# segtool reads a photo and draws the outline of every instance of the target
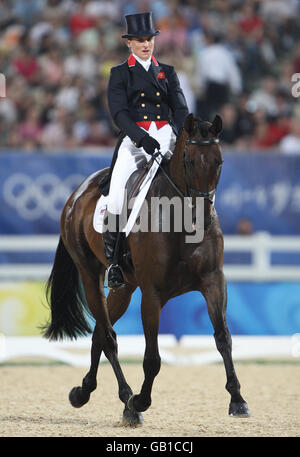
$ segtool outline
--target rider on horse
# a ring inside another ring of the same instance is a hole
[[[120,128],[122,136],[117,158],[112,171],[107,208],[107,214],[120,215],[123,208],[126,183],[133,172],[150,161],[157,149],[163,155],[174,149],[176,138],[183,127],[184,120],[188,114],[187,104],[176,73],[174,67],[157,62],[153,54],[155,36],[161,32],[154,30],[151,11],[137,14],[125,15],[127,33],[121,37],[126,39],[131,53],[127,61],[112,68],[108,86],[108,98],[110,113],[116,125]],[[125,284],[121,268],[116,263],[115,250],[119,227],[117,224],[116,230],[106,230],[103,234],[105,253],[108,265],[108,287],[115,288]]]

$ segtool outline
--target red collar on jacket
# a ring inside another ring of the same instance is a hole
[[[134,56],[132,55],[134,54],[130,54],[129,58],[128,59],[128,63],[129,67],[131,67],[135,66],[136,62],[136,60]],[[151,58],[152,60],[156,66],[160,66],[159,65],[155,57],[154,58],[153,54]]]

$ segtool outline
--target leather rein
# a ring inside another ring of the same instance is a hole
[[[200,197],[208,200],[210,204],[213,204],[212,195],[216,192],[216,188],[209,191],[204,192],[194,188],[188,185],[185,180],[186,187],[188,190],[187,194],[191,193],[188,191],[191,191]],[[208,145],[219,144],[219,138],[213,138],[211,139],[194,140],[188,139],[185,141],[185,145]],[[153,157],[158,164],[160,168],[164,175],[172,186],[176,191],[182,198],[191,197],[191,195],[184,195],[182,191],[180,190],[167,173],[161,165],[156,159],[155,153]],[[192,208],[195,205],[190,204]],[[163,155],[159,152],[158,153],[159,155]],[[184,152],[185,154],[185,149]]]

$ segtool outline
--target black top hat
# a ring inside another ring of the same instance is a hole
[[[125,15],[125,17],[127,28],[127,33],[124,35],[122,35],[122,38],[127,38],[153,36],[157,35],[161,32],[154,29],[152,17],[152,12],[141,13],[135,14]]]

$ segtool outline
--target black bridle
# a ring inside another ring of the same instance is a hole
[[[199,145],[204,145],[219,144],[219,139],[217,138],[211,138],[213,139],[209,139],[205,140],[206,139],[199,140],[195,140],[187,139],[186,141],[186,145],[190,144]]]
[[[184,195],[183,193],[176,185],[161,165],[156,159],[156,155],[154,153],[153,158],[159,166],[162,171],[164,175],[172,186],[176,191],[183,199],[187,197],[191,197],[190,192],[193,192],[199,196],[203,198],[208,200],[210,204],[213,204],[212,195],[216,192],[216,188],[212,189],[211,191],[203,192],[190,186],[185,182],[186,186],[188,190],[188,195]],[[208,145],[219,144],[219,138],[212,138],[210,139],[205,139],[197,140],[187,139],[185,143],[187,147],[187,145],[203,145],[201,146]],[[157,155],[161,155],[163,157],[159,151]],[[185,149],[184,152],[185,155]]]
[[[212,197],[216,191],[216,187],[210,191],[203,192],[190,186],[186,183],[186,185],[188,189],[188,193],[192,192],[201,197],[208,200],[210,204],[214,204],[213,203]],[[197,145],[201,146],[208,145],[219,144],[219,139],[217,138],[212,138],[210,139],[205,139],[197,140],[187,139],[185,143],[187,144],[185,145]]]

